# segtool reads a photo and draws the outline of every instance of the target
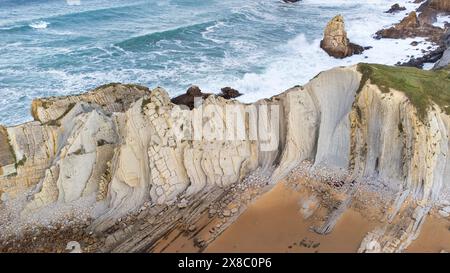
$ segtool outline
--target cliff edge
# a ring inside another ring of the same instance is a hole
[[[290,175],[302,163],[311,162],[307,172],[313,173],[325,168],[334,173],[346,173],[339,182],[343,198],[328,211],[329,217],[316,231],[320,233],[329,233],[342,212],[349,206],[356,192],[369,192],[387,189],[392,199],[386,212],[386,220],[362,241],[360,252],[402,252],[416,237],[427,214],[434,208],[442,207],[448,200],[450,162],[449,158],[450,102],[450,72],[447,68],[436,71],[424,71],[412,68],[365,64],[336,68],[321,73],[304,86],[294,87],[279,95],[250,104],[211,95],[192,109],[172,103],[166,91],[160,87],[151,91],[142,87],[118,84],[106,86],[78,96],[34,100],[32,107],[34,122],[0,129],[0,176],[1,210],[18,212],[20,219],[1,220],[5,230],[16,230],[18,225],[43,212],[56,217],[54,211],[73,204],[82,204],[87,233],[96,235],[91,251],[149,251],[163,235],[183,223],[183,229],[188,230],[206,214],[235,219],[246,206],[236,207],[232,200],[251,190],[257,195],[259,189],[266,189]],[[228,226],[224,221],[215,232],[216,236]],[[225,202],[225,207],[213,208],[218,199]],[[198,242],[203,249],[213,236]],[[140,226],[133,222],[133,217],[140,220]],[[14,246],[5,244],[6,249]],[[253,197],[244,198],[250,202]]]

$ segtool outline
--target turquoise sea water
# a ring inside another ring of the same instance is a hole
[[[225,85],[234,87],[246,94],[241,99],[249,101],[276,94],[296,84],[302,84],[322,70],[338,65],[346,65],[362,61],[394,63],[403,55],[410,54],[407,41],[403,43],[374,41],[371,36],[376,30],[401,18],[404,14],[393,16],[382,13],[395,1],[382,0],[370,1],[335,0],[323,1],[306,0],[295,4],[286,4],[277,0],[187,0],[147,1],[89,0],[73,1],[55,0],[0,0],[0,123],[10,125],[30,120],[29,107],[31,100],[36,97],[63,95],[79,93],[108,82],[139,83],[151,87],[162,86],[172,95],[181,94],[192,84],[198,84],[205,92],[216,92]],[[319,49],[318,44],[327,21],[338,13],[343,14],[347,21],[348,32],[353,41],[375,47],[362,55],[343,60],[334,60]]]

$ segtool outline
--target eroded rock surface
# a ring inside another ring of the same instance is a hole
[[[126,85],[118,83],[112,83],[110,84],[106,84],[86,93],[79,95],[63,97],[55,97],[33,100],[31,108],[31,112],[34,119],[43,123],[46,123],[50,121],[56,121],[72,109],[76,103],[82,101],[86,103],[93,103],[99,106],[104,110],[108,112],[121,112],[127,109],[129,105],[149,92],[149,89],[145,87],[137,85]]]
[[[372,232],[363,243],[360,251],[375,251],[392,252],[404,250],[418,233],[427,214],[436,203],[448,198],[450,161],[448,157],[450,121],[448,113],[448,101],[425,93],[430,100],[418,101],[413,90],[399,90],[391,76],[381,78],[379,71],[400,73],[423,80],[440,78],[432,92],[447,92],[448,76],[446,71],[427,72],[373,65],[360,65],[333,69],[320,74],[306,85],[292,88],[277,96],[250,104],[211,95],[192,109],[173,104],[164,88],[141,92],[142,96],[119,111],[113,111],[106,105],[100,105],[81,95],[62,117],[56,113],[65,107],[50,108],[55,105],[68,105],[53,99],[51,107],[39,110],[39,118],[49,120],[44,123],[35,121],[3,130],[0,148],[5,149],[4,139],[8,139],[12,156],[2,156],[2,164],[13,164],[17,174],[0,177],[0,190],[13,198],[27,192],[23,207],[19,208],[19,217],[26,218],[59,205],[70,204],[85,199],[92,208],[88,231],[100,235],[95,247],[96,251],[146,251],[154,249],[154,244],[183,223],[195,230],[199,220],[218,211],[223,219],[237,217],[242,210],[227,193],[238,194],[229,190],[238,186],[244,189],[250,185],[268,186],[290,175],[291,171],[306,160],[310,161],[312,171],[324,168],[347,173],[345,180],[334,181],[333,186],[346,188],[345,197],[332,207],[327,221],[317,228],[317,232],[328,233],[351,202],[358,190],[366,187],[376,189],[388,187],[395,198],[389,204],[389,221]],[[255,182],[240,183],[257,171],[268,176]],[[202,248],[215,237],[196,240]],[[153,219],[151,224],[139,227],[134,221],[144,222]],[[222,230],[228,225],[223,222],[218,230]],[[224,203],[219,208],[210,205]],[[47,119],[54,116],[58,122]]]
[[[320,44],[321,48],[325,51],[331,56],[338,58],[343,58],[351,56],[355,54],[360,54],[364,51],[363,47],[350,42],[347,37],[347,33],[345,30],[344,19],[341,15],[337,15],[328,23],[325,29],[324,33],[324,37]]]

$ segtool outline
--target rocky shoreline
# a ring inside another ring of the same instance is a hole
[[[447,157],[450,101],[444,95],[449,91],[448,68],[433,72],[407,68],[360,64],[322,72],[307,85],[294,87],[277,96],[250,104],[243,104],[234,99],[226,100],[223,95],[209,95],[191,109],[190,105],[172,103],[167,93],[161,87],[153,90],[133,85],[110,84],[77,96],[36,99],[32,105],[34,121],[2,130],[2,150],[10,154],[2,160],[0,182],[1,189],[0,222],[3,230],[21,231],[22,235],[3,232],[1,240],[1,251],[62,252],[69,240],[79,242],[83,251],[143,252],[171,250],[171,242],[183,239],[193,244],[195,251],[201,251],[226,229],[253,200],[284,179],[304,178],[327,211],[315,231],[320,234],[329,234],[340,217],[351,206],[381,209],[372,217],[388,217],[361,243],[360,252],[403,252],[420,232],[420,228],[428,214],[439,209],[441,217],[446,216],[449,185],[445,179],[449,161]],[[198,127],[202,129],[200,137],[196,135]],[[412,88],[409,82],[422,86]],[[226,127],[226,135],[218,134]],[[387,199],[380,202],[376,195]]]
[[[422,52],[425,54],[420,57],[412,57],[408,62],[399,62],[398,65],[415,67],[419,68],[423,68],[424,64],[429,63],[436,63],[441,59],[446,51],[448,52],[450,47],[449,43],[450,31],[450,21],[443,28],[434,26],[438,15],[445,16],[450,15],[450,9],[448,1],[442,0],[419,0],[414,3],[422,3],[416,10],[411,12],[400,22],[389,28],[383,29],[379,31],[375,34],[375,38],[378,39],[386,38],[397,39],[423,37],[437,45],[435,49],[428,48],[429,52]],[[390,8],[399,12],[399,7],[393,7]],[[416,46],[419,43],[415,42]],[[448,59],[446,63],[448,66]]]

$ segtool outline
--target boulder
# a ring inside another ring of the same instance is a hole
[[[390,9],[384,13],[391,13],[391,14],[406,10],[407,9],[403,6],[401,6],[397,3],[393,5],[392,5]]]
[[[337,15],[328,23],[325,29],[324,33],[324,37],[320,44],[321,48],[325,51],[331,56],[338,58],[343,58],[357,54],[361,54],[365,49],[361,46],[350,42],[347,36],[345,29],[344,19],[341,15]]]
[[[237,90],[230,87],[225,87],[221,89],[221,94],[218,95],[226,99],[231,99],[239,97],[243,95]]]
[[[171,102],[178,105],[184,105],[192,109],[194,108],[194,103],[196,98],[206,99],[207,97],[211,95],[212,94],[207,93],[203,93],[199,87],[194,85],[190,87],[189,87],[186,93],[171,99]]]
[[[133,84],[110,83],[98,87],[84,94],[59,97],[54,97],[34,99],[32,102],[31,111],[34,120],[44,123],[55,122],[62,118],[66,114],[74,107],[76,103],[83,101],[90,104],[96,104],[109,113],[126,111],[132,103],[145,96],[150,94],[150,91],[147,87]]]

